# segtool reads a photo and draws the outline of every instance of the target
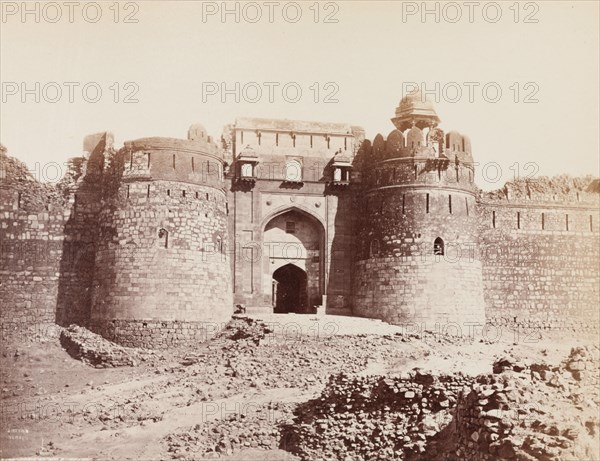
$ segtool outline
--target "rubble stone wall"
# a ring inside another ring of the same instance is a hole
[[[112,180],[106,183],[103,206],[99,216],[99,234],[95,262],[95,274],[90,328],[120,343],[135,346],[163,346],[197,339],[202,322],[224,322],[231,318],[233,312],[230,265],[228,256],[227,203],[222,178],[222,166],[215,157],[204,152],[205,147],[200,142],[149,138],[129,143],[117,155],[113,163]],[[172,331],[147,328],[149,322],[180,323],[194,325],[190,328],[176,328]]]
[[[436,435],[440,428],[450,422],[457,398],[463,388],[471,385],[473,378],[461,374],[436,376],[416,371],[404,376],[348,376],[343,374],[331,377],[320,397],[302,404],[296,409],[294,422],[283,435],[288,449],[303,460],[316,459],[349,459],[392,460],[413,459],[425,450],[428,440]]]
[[[59,288],[60,269],[63,253],[64,235],[63,230],[69,215],[60,210],[36,212],[20,208],[18,204],[18,193],[5,190],[1,190],[3,200],[0,204],[0,212],[2,216],[2,226],[0,230],[0,273],[2,280],[0,287],[0,320],[4,329],[22,328],[29,323],[46,324],[55,322],[56,306]]]
[[[224,328],[227,322],[189,321],[127,320],[112,320],[110,321],[100,321],[92,324],[92,329],[105,338],[127,347],[138,347],[158,349],[167,349],[172,346],[192,346],[197,345],[210,339]]]
[[[580,329],[598,328],[598,300],[600,296],[600,240],[598,207],[593,204],[561,203],[527,203],[523,201],[499,202],[481,203],[480,227],[483,270],[484,295],[488,322],[501,325],[510,325],[522,328],[569,328]]]
[[[89,292],[93,268],[95,216],[97,199],[90,196],[87,184],[75,184],[81,174],[82,162],[72,161],[68,163],[65,177],[57,184],[45,184],[37,181],[23,163],[0,152],[0,215],[2,219],[0,230],[0,315],[4,334],[19,334],[36,325],[73,322],[82,323],[89,317]]]

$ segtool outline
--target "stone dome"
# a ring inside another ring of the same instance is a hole
[[[435,111],[433,104],[417,90],[403,97],[395,111],[395,117],[391,120],[399,130],[403,131],[414,125],[422,129],[428,126],[437,126],[440,120]]]
[[[396,116],[411,115],[421,115],[438,117],[432,103],[427,98],[423,96],[421,92],[418,90],[402,98],[396,110]]]

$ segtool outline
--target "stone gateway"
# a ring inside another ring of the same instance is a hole
[[[363,128],[346,124],[250,118],[237,118],[215,141],[200,124],[190,126],[187,139],[147,138],[130,141],[117,150],[109,132],[86,136],[83,157],[71,159],[69,171],[58,184],[39,183],[3,147],[0,156],[0,316],[7,333],[24,325],[79,324],[123,345],[161,348],[205,340],[231,318],[237,304],[249,313],[323,313],[369,317],[400,325],[417,323],[431,329],[452,325],[464,328],[475,325],[578,330],[598,328],[600,237],[599,179],[566,177],[518,179],[493,192],[482,192],[474,182],[475,164],[469,137],[455,131],[444,132],[432,104],[416,92],[403,98],[396,110],[390,135],[365,139]]]

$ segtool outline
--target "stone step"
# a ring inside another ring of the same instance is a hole
[[[246,313],[249,314],[272,314],[273,312],[273,307],[269,305],[267,306],[246,306]]]
[[[294,325],[294,332],[301,330],[307,334],[311,334],[317,331],[322,332],[326,335],[337,335],[374,334],[394,334],[402,331],[400,327],[388,324],[378,319],[373,319],[358,317],[335,315],[297,314],[292,313],[284,314],[256,314],[247,312],[247,317],[263,321],[268,324],[279,325],[280,329]]]

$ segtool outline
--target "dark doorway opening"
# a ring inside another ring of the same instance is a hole
[[[288,264],[276,270],[273,274],[273,301],[274,313],[302,313],[306,312],[307,304],[307,275],[305,271],[292,264]]]

